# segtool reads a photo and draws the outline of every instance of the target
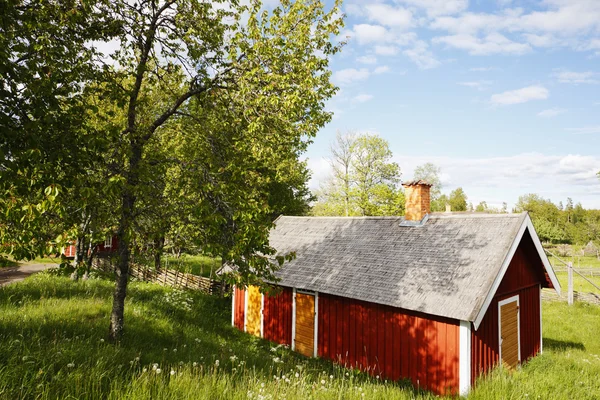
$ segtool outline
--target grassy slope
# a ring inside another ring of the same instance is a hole
[[[166,268],[183,272],[191,273],[195,275],[210,277],[212,268],[213,273],[221,266],[221,262],[219,258],[214,258],[201,255],[191,255],[184,254],[179,259],[171,256],[165,256],[163,260],[163,264]]]
[[[143,283],[131,283],[127,301],[125,338],[118,347],[102,341],[107,331],[112,289],[112,282],[97,280],[75,283],[66,278],[41,274],[0,290],[0,398],[105,398],[226,399],[269,398],[306,399],[352,399],[369,398],[392,399],[429,398],[434,396],[416,392],[400,384],[383,382],[338,368],[322,360],[308,360],[281,348],[273,352],[270,344],[230,328],[230,306],[228,300],[190,293],[181,295],[167,288]],[[596,330],[600,325],[600,307],[578,305],[572,308],[558,303],[544,304],[544,326],[545,352],[512,375],[497,371],[491,377],[481,380],[470,397],[478,399],[501,398],[597,398],[600,394],[600,342]],[[162,371],[159,375],[152,369],[155,362]],[[284,362],[274,362],[275,356]]]

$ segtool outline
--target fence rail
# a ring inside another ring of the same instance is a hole
[[[574,290],[573,295],[575,301],[580,301],[587,302],[591,304],[600,305],[600,295],[592,293],[578,292]],[[554,289],[542,289],[542,300],[551,301],[563,301],[567,303],[568,299],[564,294],[559,296]]]
[[[129,273],[132,278],[142,281],[156,283],[173,287],[197,290],[209,294],[222,296],[228,290],[228,286],[216,280],[175,270],[163,269],[155,269],[144,266],[134,264],[130,266]],[[97,263],[94,267],[107,271],[113,271],[113,267],[108,263]]]

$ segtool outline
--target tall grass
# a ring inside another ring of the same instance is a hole
[[[112,282],[101,280],[72,282],[68,278],[42,273],[16,284],[0,289],[0,399],[254,399],[428,399],[436,396],[415,390],[403,382],[388,382],[354,371],[345,370],[323,360],[307,359],[284,348],[242,333],[230,327],[230,303],[228,299],[220,299],[192,292],[183,292],[152,284],[132,282],[127,299],[125,336],[119,346],[105,342],[111,302]],[[596,331],[600,325],[600,308],[581,305],[569,307],[561,303],[546,303],[544,307],[544,330],[545,352],[512,374],[499,370],[478,382],[470,397],[477,399],[507,398],[526,398],[591,399],[600,397],[600,342]]]

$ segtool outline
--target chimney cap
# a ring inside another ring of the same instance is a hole
[[[410,180],[412,181],[405,182],[401,185],[406,187],[413,186],[428,186],[430,187],[434,185],[423,180]]]

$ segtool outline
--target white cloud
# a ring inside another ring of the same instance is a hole
[[[356,61],[363,64],[368,64],[370,65],[375,64],[377,63],[377,59],[375,56],[371,55],[367,55],[356,58]]]
[[[362,24],[358,24],[353,26],[353,30],[350,35],[355,38],[360,45],[368,44],[373,43],[380,43],[388,41],[391,37],[389,33],[386,28],[380,25]]]
[[[421,69],[429,69],[437,67],[441,64],[428,49],[427,43],[419,40],[414,45],[411,49],[408,49],[402,52]]]
[[[565,113],[567,110],[563,108],[553,107],[555,108],[546,109],[538,113],[537,112],[537,116],[545,118],[551,118],[561,114]]]
[[[353,102],[362,103],[367,102],[373,99],[374,96],[369,94],[359,94],[352,99]]]
[[[404,29],[410,28],[413,24],[413,18],[412,14],[409,10],[399,7],[395,7],[382,3],[375,3],[364,6],[364,10],[368,19],[383,25]]]
[[[531,46],[526,43],[520,43],[512,41],[506,37],[498,33],[491,33],[482,38],[477,37],[469,34],[461,34],[446,36],[434,37],[431,42],[438,44],[445,44],[450,47],[457,48],[468,52],[473,55],[509,54],[514,54],[518,55],[526,53],[531,50]]]
[[[369,70],[365,68],[357,69],[352,68],[348,68],[334,72],[332,78],[333,82],[339,85],[347,85],[359,81],[367,79],[370,75]]]
[[[487,80],[479,80],[477,81],[476,81],[457,82],[458,85],[464,86],[472,88],[479,90],[485,90],[494,82]]]
[[[386,73],[390,71],[390,68],[387,66],[379,66],[374,69],[373,74],[381,74]]]
[[[469,71],[474,72],[486,72],[498,69],[494,67],[472,67],[474,68],[470,68]]]
[[[581,84],[596,84],[600,83],[600,81],[595,77],[599,77],[600,74],[590,71],[580,72],[576,72],[564,70],[557,72],[552,75],[557,78],[558,82],[562,83]]]
[[[397,54],[399,50],[398,47],[394,46],[384,45],[376,45],[374,49],[374,50],[377,55],[386,56],[392,56]]]
[[[549,155],[538,153],[523,153],[508,156],[481,158],[446,157],[432,157],[428,155],[400,154],[394,157],[402,169],[402,180],[411,179],[417,166],[430,161],[442,168],[443,176],[444,192],[448,192],[458,187],[462,187],[468,196],[468,201],[476,205],[481,201],[487,201],[489,205],[498,206],[504,201],[508,202],[510,209],[522,194],[536,193],[555,202],[564,201],[570,196],[576,201],[581,201],[584,206],[600,208],[600,181],[595,174],[600,168],[600,156],[589,156],[577,154]],[[310,183],[310,188],[317,188],[329,175],[331,170],[325,159],[317,160],[308,160],[308,166],[313,172],[313,178]]]
[[[493,105],[510,105],[523,103],[534,100],[543,100],[549,98],[549,92],[544,86],[534,85],[519,89],[492,95],[490,100]]]
[[[468,0],[398,0],[401,2],[406,4],[424,9],[428,16],[433,17],[441,15],[447,15],[459,13],[467,9],[468,5]]]
[[[600,134],[600,125],[596,126],[587,126],[579,128],[568,128],[567,131],[569,131],[573,133],[574,134]]]

